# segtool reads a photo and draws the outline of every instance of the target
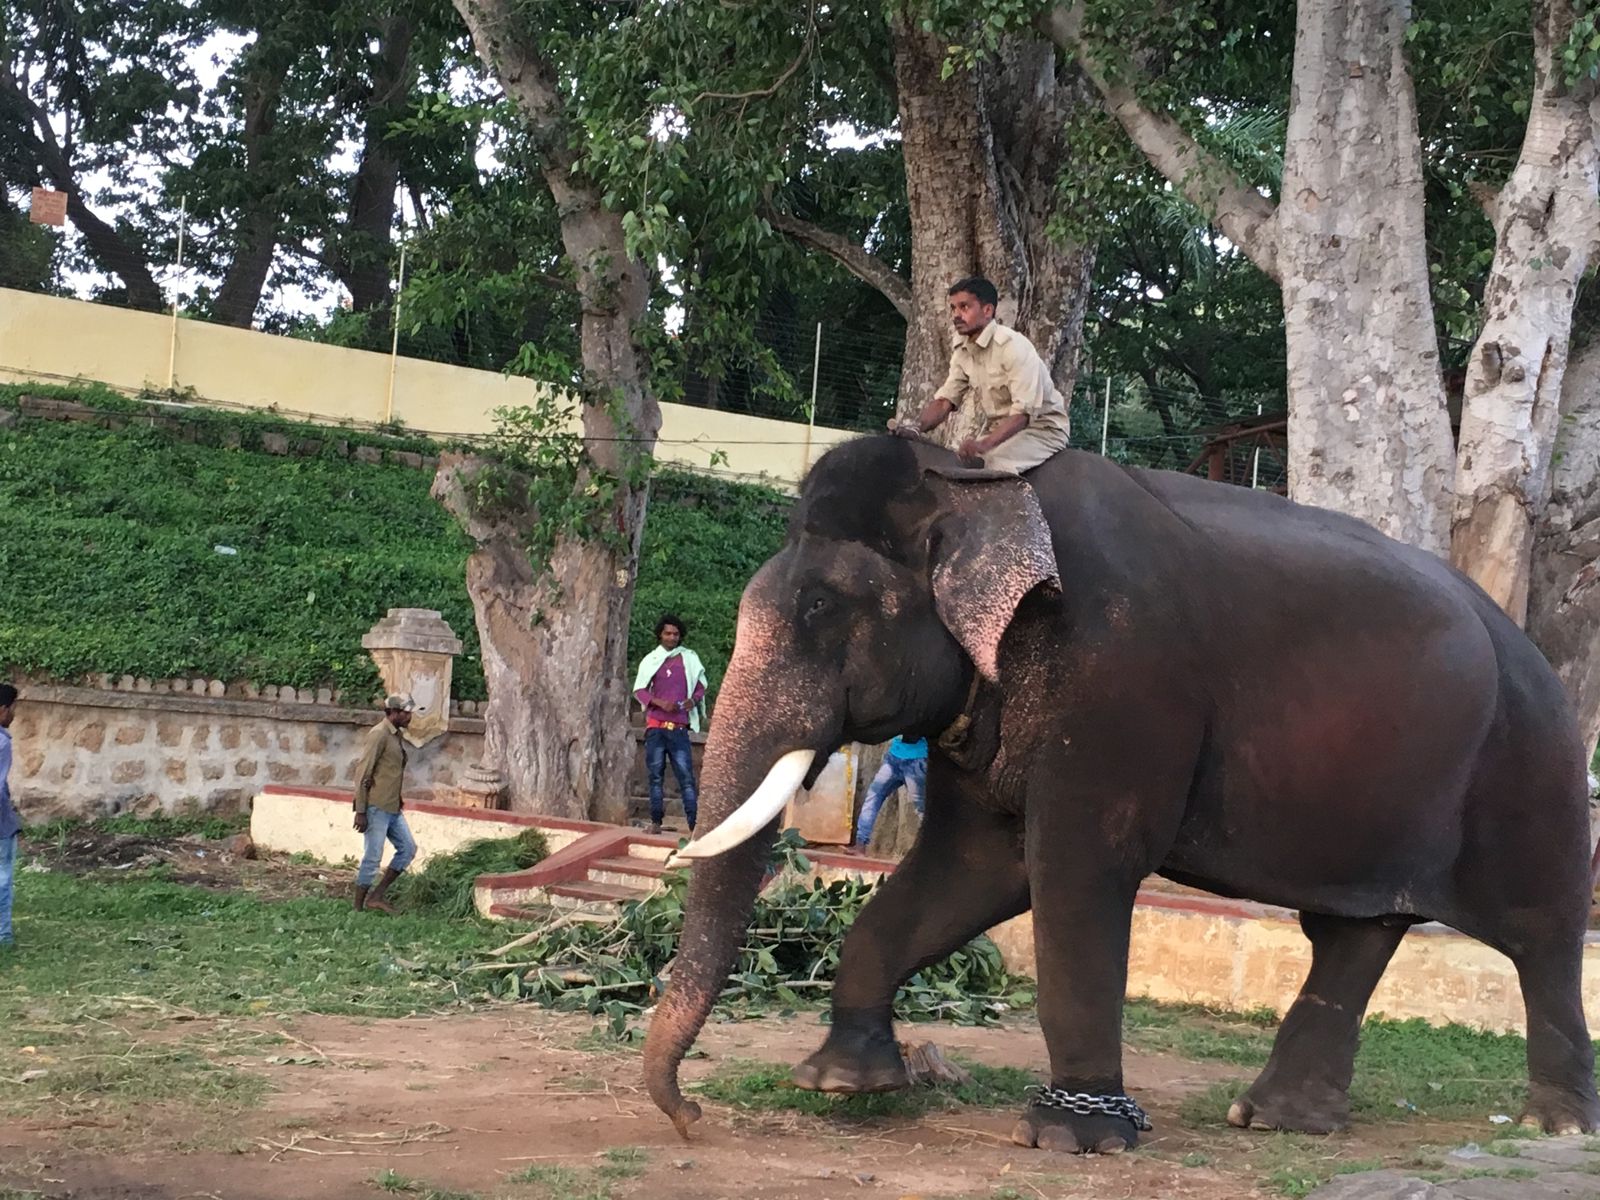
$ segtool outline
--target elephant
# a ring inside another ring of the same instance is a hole
[[[922,735],[934,742],[923,825],[914,846],[862,910],[843,943],[824,1044],[793,1071],[800,1088],[867,1093],[906,1084],[890,1010],[899,983],[1005,919],[1033,911],[1039,1016],[1051,1082],[1026,1099],[1012,1136],[1019,1144],[1077,1154],[1133,1148],[1149,1122],[1123,1084],[1121,1030],[1134,896],[1147,875],[1295,910],[1312,950],[1308,977],[1280,1025],[1267,1064],[1228,1112],[1234,1126],[1323,1133],[1346,1127],[1357,1038],[1371,994],[1410,925],[1440,921],[1508,955],[1526,1003],[1529,1087],[1523,1119],[1550,1132],[1594,1131],[1600,1115],[1580,988],[1581,954],[1592,894],[1585,754],[1573,710],[1556,676],[1526,636],[1479,588],[1445,562],[1352,518],[1257,491],[1064,450],[1023,477],[964,468],[949,451],[885,434],[846,441],[819,459],[803,482],[781,547],[748,582],[704,757],[700,827],[679,854],[693,862],[679,953],[648,1030],[643,1064],[648,1093],[684,1135],[701,1110],[679,1090],[678,1068],[722,990],[760,887],[785,801],[842,743]]]

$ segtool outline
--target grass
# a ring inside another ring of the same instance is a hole
[[[88,822],[75,818],[63,818],[27,827],[27,837],[37,843],[54,842],[58,844],[74,832],[91,831],[108,834],[142,837],[151,840],[172,840],[185,837],[198,837],[208,840],[223,839],[248,830],[249,818],[247,814],[228,816],[207,815],[138,817],[129,812]]]
[[[440,969],[467,960],[504,940],[504,931],[484,923],[402,913],[386,920],[355,912],[342,900],[305,898],[274,903],[147,878],[107,883],[53,873],[20,874],[16,891],[16,918],[21,949],[0,971],[0,1046],[21,1012],[38,1005],[60,1014],[117,991],[207,1013],[314,1012],[393,1016],[458,1005],[461,997]]]
[[[1526,1092],[1526,1044],[1522,1037],[1488,1033],[1459,1026],[1432,1027],[1420,1020],[1396,1021],[1370,1019],[1363,1028],[1350,1097],[1353,1116],[1375,1121],[1410,1113],[1397,1102],[1404,1101],[1423,1115],[1446,1119],[1479,1118],[1498,1111],[1515,1116],[1520,1109]]]
[[[1125,1004],[1123,1021],[1125,1042],[1144,1051],[1168,1053],[1196,1061],[1214,1061],[1253,1067],[1265,1066],[1276,1030],[1277,1017],[1267,1009],[1242,1015],[1195,1005],[1161,1005],[1145,1000],[1130,1000]]]
[[[377,442],[433,454],[440,448],[423,440],[378,438],[346,428],[303,425],[199,409],[186,410],[184,419],[214,428],[197,442],[136,422],[122,431],[25,417],[0,434],[0,576],[27,580],[0,614],[0,661],[31,676],[67,680],[98,672],[151,677],[194,676],[341,689],[357,705],[380,687],[377,671],[359,640],[390,603],[439,608],[465,646],[453,669],[456,698],[481,699],[485,693],[475,622],[464,576],[471,543],[429,493],[431,473],[391,463],[367,463],[338,456],[284,457],[260,451],[264,431],[287,433],[294,440]],[[715,693],[731,653],[739,601],[748,578],[782,543],[790,500],[771,489],[662,469],[652,481],[629,631],[630,662],[654,646],[653,622],[668,608],[687,621]],[[19,393],[47,393],[125,412],[142,408],[99,387],[0,386],[0,406],[14,406]],[[243,435],[227,445],[221,428]]]
[[[43,1114],[71,1118],[94,1114],[82,1138],[103,1146],[134,1136],[158,1109],[189,1146],[227,1145],[234,1115],[259,1104],[269,1089],[269,1073],[245,1069],[238,1060],[268,1058],[275,1034],[246,1028],[249,1017],[310,1012],[394,1016],[461,1006],[464,1002],[440,969],[469,959],[504,940],[504,931],[486,923],[404,915],[381,920],[355,913],[342,901],[309,898],[278,902],[185,886],[133,871],[113,881],[26,869],[32,857],[25,842],[15,891],[19,950],[0,960],[0,1059],[10,1077],[39,1072],[0,1091],[0,1119]]]
[[[423,871],[404,875],[396,887],[396,899],[414,911],[424,911],[435,917],[453,919],[471,916],[474,912],[474,885],[480,875],[509,873],[527,869],[542,861],[549,852],[544,834],[536,828],[529,828],[514,837],[475,841],[450,854],[432,857]]]
[[[479,1200],[476,1194],[437,1188],[399,1174],[391,1169],[383,1172],[373,1180],[374,1185],[382,1191],[423,1200]]]
[[[648,1163],[647,1151],[637,1147],[619,1147],[603,1151],[601,1164],[588,1168],[534,1164],[508,1176],[507,1183],[519,1185],[532,1185],[541,1189],[548,1200],[611,1200],[614,1185],[642,1175]]]
[[[147,872],[79,877],[30,870],[27,842],[16,896],[21,952],[0,960],[0,1056],[12,1078],[30,1076],[0,1093],[0,1122],[25,1115],[86,1113],[115,1126],[104,1138],[131,1137],[156,1112],[193,1145],[219,1145],[237,1134],[237,1115],[260,1103],[275,1076],[269,1059],[301,1050],[270,1050],[275,1034],[250,1027],[252,1018],[311,1012],[378,1017],[459,1010],[478,1003],[455,970],[506,939],[506,931],[473,918],[451,919],[428,909],[383,920],[356,914],[341,900],[305,898],[277,902],[170,883]],[[1357,1126],[1434,1119],[1482,1122],[1490,1112],[1518,1113],[1525,1084],[1522,1038],[1375,1018],[1365,1028],[1353,1095]],[[730,1062],[696,1088],[701,1097],[746,1113],[800,1113],[848,1124],[880,1118],[912,1118],[963,1107],[1017,1109],[1035,1074],[969,1064],[971,1085],[860,1097],[837,1097],[794,1089],[782,1064]],[[1264,1059],[1273,1032],[1269,1016],[1135,1002],[1128,1006],[1128,1040],[1138,1048],[1237,1066],[1244,1077]],[[1348,1158],[1350,1141],[1273,1135],[1249,1138],[1243,1167],[1268,1188],[1291,1198],[1335,1174],[1377,1166]],[[518,1175],[545,1200],[609,1200],[619,1184],[644,1170],[643,1151],[623,1148],[591,1166],[530,1168]],[[1179,1116],[1190,1130],[1217,1129],[1244,1082],[1222,1081],[1184,1101]],[[1222,1139],[1183,1159],[1184,1166],[1233,1166],[1239,1156]],[[1506,1126],[1487,1144],[1490,1152],[1512,1160],[1527,1130]],[[392,1190],[443,1200],[454,1195],[395,1175]],[[602,1085],[579,1074],[567,1082],[574,1090]],[[128,832],[150,832],[153,822],[126,825]],[[1507,1160],[1501,1172],[1527,1169]]]
[[[903,1091],[864,1095],[836,1095],[799,1089],[789,1081],[790,1068],[783,1064],[735,1059],[693,1088],[701,1096],[747,1112],[791,1111],[813,1116],[856,1121],[890,1117],[919,1117],[928,1113],[967,1107],[990,1108],[1022,1106],[1026,1087],[1042,1081],[1034,1073],[1010,1067],[995,1068],[969,1062],[960,1062],[973,1078],[970,1084],[915,1088]]]

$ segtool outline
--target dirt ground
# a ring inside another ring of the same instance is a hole
[[[245,833],[236,838],[206,839],[197,835],[174,838],[160,838],[111,832],[85,824],[55,837],[28,841],[28,851],[47,869],[73,875],[142,871],[165,865],[171,882],[219,890],[240,891],[265,899],[285,899],[339,893],[353,877],[353,871],[281,854],[257,856]]]
[[[1011,1146],[1011,1112],[957,1112],[860,1124],[786,1113],[748,1115],[708,1102],[694,1141],[684,1144],[640,1090],[638,1054],[595,1047],[590,1019],[523,1007],[467,1016],[394,1020],[313,1017],[256,1023],[288,1038],[286,1050],[235,1064],[267,1074],[273,1089],[265,1104],[213,1131],[167,1120],[158,1105],[132,1115],[60,1122],[41,1117],[0,1129],[0,1186],[79,1200],[269,1200],[382,1195],[374,1180],[386,1169],[430,1187],[487,1196],[541,1194],[507,1177],[533,1163],[592,1169],[607,1150],[634,1148],[643,1173],[614,1185],[613,1196],[687,1200],[745,1197],[808,1200],[847,1196],[1181,1198],[1208,1200],[1269,1195],[1255,1186],[1263,1135],[1183,1129],[1174,1112],[1183,1098],[1220,1080],[1244,1077],[1237,1069],[1150,1055],[1130,1055],[1128,1081],[1158,1127],[1138,1153],[1081,1160]],[[733,1058],[794,1062],[821,1040],[816,1015],[709,1026],[699,1045],[709,1055],[684,1064],[690,1082]],[[1004,1029],[939,1028],[932,1034],[944,1050],[992,1065],[1037,1066],[1043,1052],[1037,1026],[1019,1021]],[[1401,1129],[1380,1127],[1319,1142],[1316,1156],[1331,1163],[1368,1161],[1429,1139],[1412,1124]],[[546,1191],[550,1198],[604,1196],[606,1191]]]

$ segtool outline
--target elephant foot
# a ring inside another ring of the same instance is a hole
[[[1576,1088],[1537,1083],[1530,1084],[1529,1100],[1520,1118],[1520,1124],[1539,1129],[1548,1134],[1564,1135],[1595,1132],[1600,1126],[1600,1101],[1592,1081],[1586,1081]]]
[[[1228,1124],[1239,1128],[1319,1134],[1328,1134],[1348,1128],[1350,1121],[1347,1094],[1332,1088],[1304,1089],[1294,1092],[1277,1092],[1257,1084],[1233,1103],[1227,1115]]]
[[[1017,1122],[1012,1131],[1012,1141],[1018,1145],[1072,1154],[1116,1154],[1138,1146],[1138,1127],[1132,1119],[1104,1114],[1079,1114],[1059,1109],[1031,1105]]]
[[[879,1009],[835,1011],[829,1034],[822,1047],[793,1069],[791,1078],[795,1086],[807,1090],[840,1093],[871,1093],[895,1090],[908,1086],[909,1078],[895,1039],[888,1008]]]

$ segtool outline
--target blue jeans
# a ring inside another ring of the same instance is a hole
[[[669,758],[680,789],[685,816],[690,830],[694,829],[697,817],[697,786],[693,770],[691,742],[688,729],[648,728],[645,735],[645,759],[648,776],[651,821],[659,826],[665,815],[664,792],[665,765]]]
[[[18,842],[18,836],[14,834],[0,840],[0,946],[13,942],[12,913],[13,881]]]
[[[392,813],[372,807],[367,812],[368,825],[364,835],[364,854],[360,864],[357,880],[358,886],[370,887],[374,882],[382,855],[385,839],[394,844],[395,852],[388,867],[398,873],[404,871],[416,855],[416,844],[402,813]]]
[[[927,758],[903,759],[887,753],[870,786],[857,823],[856,845],[864,849],[870,843],[881,806],[890,794],[903,784],[920,817],[924,813]]]

